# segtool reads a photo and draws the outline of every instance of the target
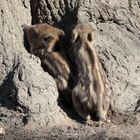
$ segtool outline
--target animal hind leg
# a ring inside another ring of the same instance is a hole
[[[72,99],[73,105],[75,110],[81,118],[85,120],[85,121],[90,120],[91,117],[89,111],[85,110],[85,109],[79,98],[79,97],[76,96],[76,93],[72,93]]]

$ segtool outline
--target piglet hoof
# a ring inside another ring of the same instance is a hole
[[[1,136],[5,134],[5,129],[0,127],[0,134]]]

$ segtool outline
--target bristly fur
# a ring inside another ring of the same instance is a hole
[[[86,120],[90,118],[89,116],[97,117],[101,120],[106,120],[107,113],[109,106],[109,94],[107,91],[107,82],[106,84],[107,79],[104,71],[98,58],[98,56],[96,50],[94,40],[95,42],[94,32],[93,28],[88,24],[78,24],[72,31],[72,38],[71,43],[72,41],[71,52],[71,56],[70,56],[73,61],[74,66],[76,70],[75,73],[76,81],[75,79],[74,87],[72,91],[72,98],[74,107],[77,112],[82,118]]]
[[[60,37],[64,36],[64,34],[63,30],[57,28],[47,24],[38,24],[32,26],[24,25],[24,31],[26,35],[31,48],[30,47],[31,53],[32,53],[40,58],[43,69],[49,73],[55,80],[57,84],[58,89],[60,94],[64,100],[66,104],[71,105],[72,105],[71,97],[71,93],[69,85],[69,79],[71,78],[71,74],[69,64],[69,62],[62,47],[59,44]]]

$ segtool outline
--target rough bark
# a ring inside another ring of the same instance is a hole
[[[65,30],[74,24],[81,22],[90,22],[96,30],[96,44],[99,55],[109,80],[110,86],[112,92],[111,103],[111,108],[112,112],[110,115],[111,120],[115,120],[111,128],[110,126],[105,130],[109,139],[111,134],[113,135],[112,139],[116,137],[120,134],[120,139],[136,139],[135,136],[139,136],[140,126],[140,119],[139,115],[140,109],[140,36],[140,4],[139,0],[29,0],[17,0],[9,1],[1,0],[0,3],[0,76],[0,125],[19,127],[23,124],[29,127],[33,127],[38,129],[39,125],[42,126],[46,125],[47,126],[59,124],[71,124],[73,123],[57,104],[58,92],[54,80],[48,73],[43,71],[40,65],[40,60],[36,57],[29,54],[25,48],[23,33],[21,26],[23,24],[34,24],[44,22],[60,27]],[[73,133],[77,134],[74,138],[87,138],[87,134],[90,134],[91,139],[93,134],[97,140],[101,136],[94,132],[86,128],[76,130],[74,127],[74,130],[64,130],[65,136],[73,136]],[[102,129],[94,127],[98,133],[103,131]],[[118,124],[124,123],[123,125],[115,126]],[[59,130],[52,135],[58,134]],[[78,136],[81,130],[81,137]],[[122,126],[124,134],[121,132]]]
[[[20,1],[16,0],[12,1],[8,1],[2,0],[0,3],[0,31],[1,29],[0,36],[0,85],[1,83],[0,90],[0,104],[1,106],[0,110],[0,114],[2,122],[12,125],[10,122],[13,118],[9,119],[11,115],[12,116],[16,115],[19,119],[19,123],[24,124],[28,123],[29,124],[33,123],[37,125],[52,125],[60,123],[66,123],[65,114],[57,104],[58,94],[57,87],[56,89],[56,84],[51,76],[46,72],[44,72],[40,65],[40,60],[34,56],[31,56],[26,50],[24,45],[23,32],[21,25],[25,23],[31,24],[31,20],[30,5],[29,1]]]
[[[91,22],[93,26],[96,30],[96,43],[100,57],[102,61],[107,74],[110,81],[110,86],[112,90],[112,109],[117,112],[121,113],[132,112],[138,109],[138,102],[140,99],[140,92],[139,94],[140,88],[140,64],[139,66],[140,60],[140,31],[139,33],[140,27],[140,18],[139,14],[140,10],[140,2],[137,0],[115,0],[117,1],[111,0],[98,0],[100,1],[92,0],[78,0],[80,1],[73,0],[69,1],[65,0],[59,0],[57,1],[53,0],[49,1],[41,0],[36,3],[35,1],[31,1],[31,6],[33,18],[32,19],[33,24],[43,22],[47,22],[56,25],[65,29],[70,27],[70,25],[80,22]]]

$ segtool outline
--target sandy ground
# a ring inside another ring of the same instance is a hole
[[[140,140],[140,114],[134,114],[136,115],[121,117],[122,116],[111,118],[113,122],[109,123],[100,124],[97,122],[91,121],[84,123],[86,122],[79,122],[75,121],[76,126],[72,126],[71,124],[68,126],[60,126],[48,128],[42,127],[44,128],[36,128],[36,130],[28,129],[27,127],[23,126],[20,127],[15,125],[10,128],[6,129],[5,130],[5,134],[3,133],[4,134],[1,133],[0,139],[3,140]],[[119,120],[120,117],[120,122]]]

